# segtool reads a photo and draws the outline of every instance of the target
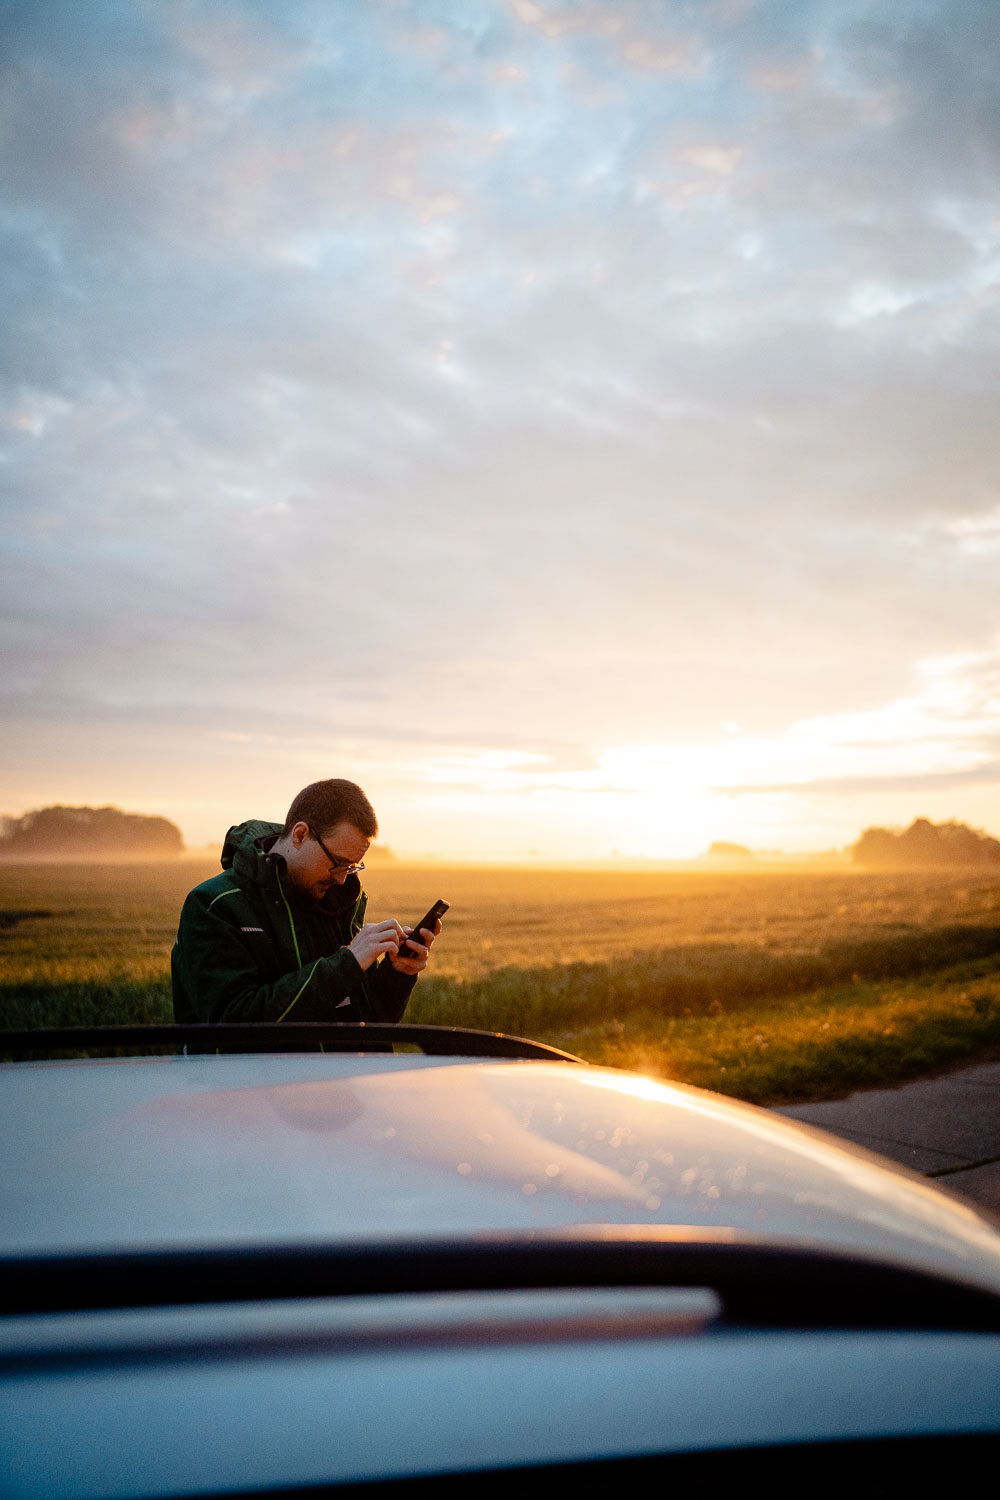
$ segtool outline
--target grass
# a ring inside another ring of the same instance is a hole
[[[755,1009],[752,1014],[671,1018],[650,1024],[611,1023],[574,1038],[563,1034],[562,1042],[596,1062],[660,1075],[758,1103],[775,1104],[838,1097],[858,1088],[889,1085],[943,1070],[952,1064],[989,1053],[1000,1044],[1000,1003],[995,962],[979,979],[970,980],[968,972],[951,973],[920,983],[847,986],[819,991]]]
[[[440,893],[453,902],[432,968],[420,981],[406,1019],[511,1031],[551,1042],[592,1061],[659,1074],[759,1102],[789,1102],[922,1075],[1000,1045],[1000,878],[981,874],[764,874],[606,873],[414,869],[378,864],[367,874],[371,920],[392,914],[411,921]],[[183,895],[215,867],[177,862],[142,866],[0,866],[0,1025],[106,1024],[170,1020],[169,952]]]

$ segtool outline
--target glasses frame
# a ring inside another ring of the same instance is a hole
[[[330,864],[333,871],[338,873],[342,872],[348,875],[358,873],[366,867],[363,860],[357,863],[347,863],[335,857],[328,849],[315,830],[309,826],[308,830],[311,837],[317,842]]]

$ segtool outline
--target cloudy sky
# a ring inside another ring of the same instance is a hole
[[[0,481],[4,558],[1,811],[106,801],[173,817],[197,844],[247,816],[282,816],[292,793],[316,776],[350,775],[373,796],[385,841],[400,852],[492,857],[685,856],[720,838],[789,851],[844,846],[867,824],[956,817],[1000,834],[1000,424],[997,404],[1000,342],[1000,5],[987,0],[123,0],[0,0]]]

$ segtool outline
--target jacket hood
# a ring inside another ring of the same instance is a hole
[[[258,840],[274,837],[281,833],[283,825],[259,820],[251,820],[230,828],[225,837],[221,857],[222,870],[232,869],[235,875],[251,879],[260,879],[260,865],[264,851],[258,847]]]

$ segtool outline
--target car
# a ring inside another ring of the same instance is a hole
[[[584,1063],[535,1042],[440,1027],[284,1025],[118,1028],[0,1036],[0,1054],[85,1053],[0,1065],[3,1150],[0,1351],[0,1491],[11,1498],[249,1495],[498,1490],[563,1482],[753,1484],[786,1493],[938,1493],[962,1466],[1000,1453],[1000,1232],[988,1217],[909,1173],[775,1114],[690,1087]]]

